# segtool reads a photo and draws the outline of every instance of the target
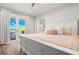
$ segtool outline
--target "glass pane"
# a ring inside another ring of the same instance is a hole
[[[10,18],[10,38],[11,40],[15,40],[16,38],[16,18]]]
[[[25,33],[25,21],[24,20],[20,20],[19,23],[19,32],[23,34]]]

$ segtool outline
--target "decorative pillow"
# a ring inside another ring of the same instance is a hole
[[[47,32],[47,34],[52,35],[57,35],[57,30],[53,29],[48,29]]]
[[[72,35],[72,28],[64,28],[64,35]]]

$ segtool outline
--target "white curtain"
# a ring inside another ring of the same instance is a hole
[[[1,42],[2,44],[7,42],[8,36],[7,38],[8,32],[8,28],[7,24],[8,26],[9,15],[8,11],[4,10],[1,10],[1,14],[0,25],[0,32],[1,36],[0,34],[1,38],[0,36]]]

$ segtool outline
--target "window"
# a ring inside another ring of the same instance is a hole
[[[19,33],[20,31],[23,35],[25,32],[25,21],[24,20],[20,20],[19,23]]]

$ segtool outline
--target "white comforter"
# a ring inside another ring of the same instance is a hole
[[[42,40],[48,42],[52,44],[60,45],[61,46],[75,50],[79,50],[79,41],[78,36],[66,35],[52,35],[40,34],[27,34],[26,36],[29,38],[37,39]]]

